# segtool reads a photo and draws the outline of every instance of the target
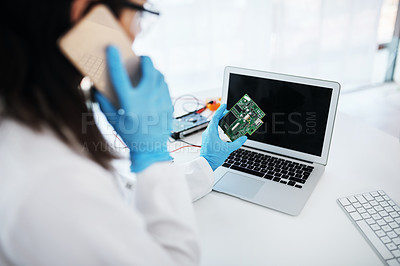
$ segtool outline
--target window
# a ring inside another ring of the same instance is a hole
[[[134,48],[137,53],[151,56],[157,66],[165,75],[173,95],[177,95],[214,88],[217,96],[222,86],[224,66],[230,65],[256,69],[339,81],[342,85],[344,91],[372,84],[383,79],[376,66],[379,40],[387,35],[377,29],[383,24],[379,20],[382,9],[382,0],[376,0],[217,0],[158,0],[154,2],[162,12],[160,19],[151,31],[137,39]],[[395,0],[390,1],[390,3],[398,4]],[[378,60],[385,61],[384,57]],[[387,66],[385,62],[380,65]]]

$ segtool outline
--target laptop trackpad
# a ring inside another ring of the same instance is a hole
[[[241,197],[249,198],[249,199],[253,198],[264,184],[264,182],[262,181],[251,178],[233,173],[227,172],[218,182],[214,187],[215,190],[232,194]]]

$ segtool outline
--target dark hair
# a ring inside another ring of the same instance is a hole
[[[58,38],[72,26],[70,20],[70,12],[72,0],[26,0],[21,1],[1,1],[0,8],[1,33],[0,48],[1,55],[0,64],[1,75],[0,96],[0,114],[2,119],[8,117],[16,120],[36,131],[42,130],[44,126],[50,127],[63,142],[72,147],[78,143],[90,158],[105,168],[110,169],[110,162],[116,156],[105,140],[95,123],[93,113],[86,105],[84,96],[79,87],[82,76],[75,68],[61,53],[56,44]],[[120,11],[114,7],[113,11],[118,17]],[[111,9],[116,1],[109,0]],[[86,126],[81,122],[85,114]]]

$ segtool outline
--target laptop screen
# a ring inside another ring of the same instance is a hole
[[[264,112],[267,115],[263,118],[264,124],[250,136],[249,139],[255,141],[317,156],[321,156],[322,152],[332,94],[332,89],[315,86],[263,78],[230,73],[227,103],[228,110],[246,93],[251,97]]]

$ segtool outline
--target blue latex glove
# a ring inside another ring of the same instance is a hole
[[[220,166],[221,166],[226,159],[229,155],[229,154],[238,149],[244,144],[248,137],[244,136],[239,138],[232,142],[225,142],[220,139],[218,132],[218,124],[220,120],[224,115],[226,110],[226,104],[222,104],[215,113],[207,128],[202,135],[202,145],[200,153],[200,156],[204,157],[208,162],[213,170],[214,171]]]
[[[130,149],[131,167],[131,171],[137,173],[145,169],[155,162],[171,160],[172,159],[167,149],[167,143],[172,127],[172,116],[173,108],[168,88],[163,76],[159,71],[155,69],[149,57],[141,57],[142,78],[136,88],[132,86],[128,75],[121,61],[118,51],[116,47],[111,46],[107,48],[107,63],[111,81],[119,100],[120,105],[120,109],[116,110],[114,106],[99,92],[95,92],[95,97],[108,120]]]

